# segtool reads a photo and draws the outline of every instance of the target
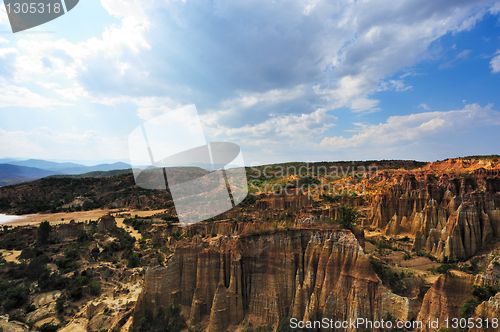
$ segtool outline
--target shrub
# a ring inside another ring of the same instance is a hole
[[[56,301],[56,309],[58,313],[62,313],[64,310],[64,305],[66,301],[66,298],[64,297],[59,297]]]
[[[135,253],[128,258],[128,262],[127,266],[130,268],[134,268],[139,266],[140,264],[140,260],[139,256]]]
[[[7,282],[7,284],[4,283],[0,286],[0,290],[7,285],[6,289],[0,293],[0,298],[3,299],[2,305],[6,311],[8,310],[21,307],[27,302],[29,295],[29,289],[24,286],[13,286],[13,284]]]
[[[436,272],[442,274],[446,273],[451,269],[457,269],[457,266],[455,264],[445,263],[436,268]]]
[[[470,317],[474,314],[475,310],[475,308],[481,303],[475,298],[470,298],[468,299],[467,299],[462,307],[461,314],[461,318],[466,318],[466,319]]]
[[[74,300],[78,300],[82,297],[83,293],[83,286],[84,286],[88,284],[88,278],[85,276],[80,276],[73,279],[67,289],[70,297]]]
[[[91,280],[88,285],[90,294],[95,295],[99,295],[101,291],[101,284],[98,282],[94,280]]]
[[[417,256],[422,257],[426,257],[430,259],[432,261],[436,261],[436,258],[430,254],[424,251],[420,251],[416,253]],[[446,260],[445,264],[447,262]]]
[[[36,257],[36,253],[34,249],[30,247],[25,247],[27,248],[24,248],[18,258],[18,260],[23,261],[25,261]]]
[[[472,295],[475,297],[481,302],[489,300],[489,298],[493,296],[500,291],[500,287],[495,285],[496,286],[487,285],[481,286],[477,285],[473,285]]]
[[[44,221],[42,222],[41,222],[38,228],[38,243],[42,245],[46,244],[49,242],[50,234],[52,230],[52,227],[48,221]]]
[[[92,236],[84,230],[80,230],[78,233],[77,238],[77,242],[80,243],[86,243],[92,240]]]
[[[496,286],[486,285],[482,286],[478,285],[473,285],[473,289],[470,293],[475,297],[467,299],[462,307],[461,314],[461,318],[468,318],[473,316],[476,308],[479,304],[485,301],[489,300],[489,298],[493,296],[500,291],[500,286]]]
[[[95,261],[97,261],[99,256],[100,252],[99,248],[97,246],[95,247],[91,250],[90,255],[94,260]]]
[[[342,205],[339,210],[339,213],[341,217],[337,220],[343,228],[348,229],[352,229],[353,225],[357,223],[358,217],[358,213],[352,207],[344,205]]]
[[[52,324],[52,322],[48,323],[44,323],[39,329],[40,332],[55,332],[59,329],[59,325],[55,324]]]
[[[145,316],[140,319],[139,323],[140,325],[139,332],[158,332],[162,331],[177,332],[184,330],[187,326],[186,322],[183,316],[181,316],[181,310],[182,310],[180,305],[169,304],[165,313],[161,308],[158,312],[157,316],[153,318],[152,313],[147,307],[145,311]]]

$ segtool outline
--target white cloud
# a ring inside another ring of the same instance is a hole
[[[82,86],[75,82],[74,84],[73,82],[73,87],[64,89],[54,89],[54,91],[60,95],[65,99],[73,101],[77,101],[81,98],[90,98],[89,94],[88,93]],[[55,84],[53,83],[48,83],[46,86]],[[58,86],[58,83],[54,85]]]
[[[500,72],[500,51],[497,51],[496,53],[497,55],[492,59],[490,63],[490,67],[492,68],[492,72],[495,73],[496,73]]]
[[[0,104],[0,108],[7,107],[14,107],[12,106],[35,108],[51,109],[56,106],[71,106],[71,104],[66,103],[37,94],[31,91],[27,88],[13,85],[1,85]]]
[[[468,56],[471,52],[472,51],[467,49],[459,53],[456,57],[456,59],[467,58]]]
[[[332,120],[336,119],[335,117],[328,115],[324,109],[318,109],[314,112],[309,114],[301,114],[300,116],[292,115],[273,116],[268,120],[253,126],[246,125],[240,128],[221,128],[218,134],[223,134],[231,138],[239,137],[237,135],[242,135],[257,138],[262,137],[271,136],[275,139],[282,137],[290,138],[291,137],[296,138],[314,137],[324,132],[329,128],[333,126]]]
[[[143,35],[149,28],[149,22],[138,1],[102,0],[102,5],[112,15],[121,18],[121,25],[113,25],[104,28],[104,31],[100,37],[92,37],[84,41],[73,43],[65,39],[45,40],[28,35],[24,38],[19,39],[16,46],[19,54],[16,60],[16,81],[28,81],[37,76],[60,76],[70,79],[76,79],[87,70],[88,63],[94,59],[112,59],[115,63],[116,71],[122,73],[128,69],[127,65],[119,60],[126,51],[136,55],[142,50],[151,48]]]
[[[440,65],[439,68],[440,69],[444,69],[452,67],[453,63],[460,59],[466,59],[471,52],[472,51],[467,49],[459,53],[451,60]]]
[[[5,10],[4,6],[0,6],[0,25],[7,25],[9,22],[8,16]]]
[[[346,148],[361,148],[365,150],[375,146],[395,146],[412,144],[419,141],[432,140],[438,137],[447,136],[448,138],[455,133],[462,133],[478,127],[491,126],[500,126],[500,112],[492,110],[492,104],[482,107],[477,104],[470,104],[465,106],[462,110],[456,110],[440,112],[427,112],[401,116],[392,116],[388,118],[386,122],[376,125],[369,125],[357,124],[358,129],[356,134],[351,137],[338,136],[332,137],[325,137],[320,144],[321,147],[336,150]]]
[[[83,133],[55,131],[44,127],[39,127],[31,131],[6,131],[0,127],[0,141],[10,143],[0,145],[0,155],[24,158],[59,159],[63,157],[68,160],[78,160],[91,156],[93,160],[122,159],[128,155],[126,139],[119,137],[106,137],[99,135],[95,130],[89,130]]]
[[[57,83],[53,82],[43,82],[39,81],[35,83],[47,89],[51,89],[58,88],[62,87]]]
[[[429,106],[427,104],[423,103],[421,103],[418,107],[422,108],[426,110],[430,110]]]
[[[489,10],[491,14],[492,13],[494,15],[498,14],[499,12],[500,14],[500,2],[495,3]]]

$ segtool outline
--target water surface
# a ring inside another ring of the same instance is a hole
[[[14,216],[10,215],[0,214],[0,224],[3,224],[11,222],[17,220],[21,219],[24,217],[18,216]]]

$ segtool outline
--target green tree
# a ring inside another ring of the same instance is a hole
[[[24,248],[18,258],[18,260],[22,261],[26,261],[36,257],[36,254],[34,249],[30,247],[25,247],[27,248]]]
[[[56,309],[58,313],[62,313],[64,310],[64,305],[66,301],[66,298],[61,296],[56,301]]]
[[[358,213],[353,209],[355,208],[346,205],[342,205],[339,210],[340,218],[336,219],[341,225],[343,228],[348,229],[352,229],[352,227],[357,223],[358,217]]]
[[[95,247],[91,250],[90,255],[94,260],[95,261],[97,261],[99,256],[100,252],[99,248],[97,246]]]
[[[50,236],[52,229],[52,227],[48,221],[41,222],[38,228],[38,243],[42,245],[46,244],[49,242]]]
[[[94,280],[91,280],[88,285],[89,289],[89,292],[93,295],[99,295],[101,291],[101,284],[98,282]]]
[[[175,305],[171,303],[168,306],[166,311],[164,311],[160,308],[156,317],[153,317],[151,310],[146,307],[145,316],[140,319],[140,325],[139,332],[179,332],[185,329],[187,326],[186,322],[184,318],[181,314],[182,309],[180,305]]]
[[[128,258],[128,266],[129,268],[133,268],[138,267],[140,263],[140,259],[138,255],[135,253]]]

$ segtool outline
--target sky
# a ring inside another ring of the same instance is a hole
[[[32,158],[90,163],[94,161],[129,161],[128,136],[140,125],[156,117],[188,105],[195,104],[207,142],[231,142],[239,145],[246,165],[294,161],[317,161],[403,159],[430,161],[477,154],[500,154],[500,1],[441,0],[303,1],[82,0],[73,10],[50,22],[19,33],[12,33],[4,5],[0,6],[0,158]]]

